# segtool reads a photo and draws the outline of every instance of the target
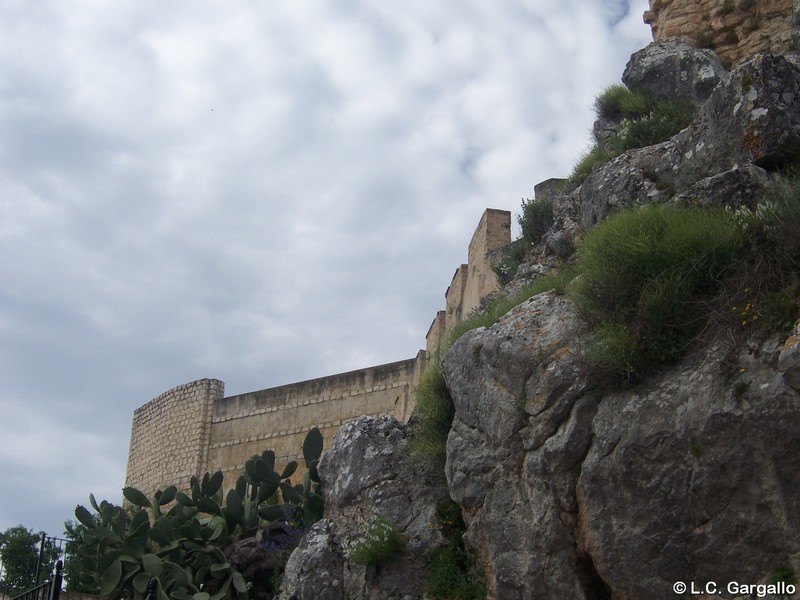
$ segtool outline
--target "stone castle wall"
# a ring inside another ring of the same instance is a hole
[[[797,50],[798,25],[800,18],[800,2],[796,0],[649,0],[650,9],[644,13],[644,22],[650,25],[654,41],[677,37],[686,37],[692,39],[696,45],[712,49],[717,53],[725,66],[730,68],[745,58],[759,52],[786,54]]]
[[[495,274],[492,270],[492,256],[500,249],[511,243],[510,212],[496,209],[487,209],[483,214],[469,244],[467,264],[463,264],[457,269],[445,294],[445,310],[438,312],[426,336],[426,350],[430,356],[434,356],[445,336],[454,325],[465,318],[491,294],[499,289]]]
[[[424,355],[417,358],[224,398],[214,403],[207,470],[242,472],[246,460],[268,448],[275,452],[278,471],[290,460],[296,460],[302,465],[302,443],[310,427],[317,426],[323,435],[326,449],[343,422],[358,415],[392,415],[401,420],[408,420],[412,388],[420,368],[424,368]]]
[[[134,414],[125,484],[150,492],[173,484],[185,486],[191,477],[205,472],[211,435],[213,404],[224,397],[224,382],[213,379],[204,379],[172,388],[136,410]]]
[[[224,479],[229,486],[242,470],[246,460],[268,448],[274,450],[278,470],[289,460],[302,458],[302,442],[307,432],[315,426],[320,428],[327,446],[344,421],[362,415],[392,415],[407,422],[413,408],[413,390],[430,356],[434,356],[440,341],[454,323],[466,316],[498,287],[488,256],[511,242],[509,211],[486,209],[469,244],[468,263],[459,267],[445,296],[446,310],[439,311],[426,339],[428,351],[421,351],[411,359],[228,397],[224,397],[224,383],[214,379],[204,379],[173,388],[139,408],[134,413],[125,486],[135,487],[149,495],[171,484],[187,487],[191,477],[219,470],[231,474]]]

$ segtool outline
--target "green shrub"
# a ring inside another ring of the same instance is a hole
[[[574,184],[580,185],[591,172],[595,166],[604,164],[610,161],[615,156],[605,148],[596,144],[585,153],[584,153],[575,166],[569,176],[569,180]]]
[[[791,171],[785,175],[778,176],[763,199],[759,202],[753,211],[744,206],[730,212],[731,218],[736,222],[747,242],[746,251],[739,257],[731,275],[726,282],[723,305],[717,307],[719,312],[729,317],[731,327],[747,329],[763,323],[769,332],[788,334],[798,316],[798,299],[800,292],[800,172]]]
[[[634,118],[639,117],[645,114],[649,111],[649,101],[644,95],[630,91],[624,84],[613,84],[607,88],[596,97],[594,105],[595,112],[598,118],[603,118],[617,120],[624,118]]]
[[[378,516],[369,524],[363,537],[352,545],[348,551],[348,557],[353,563],[364,565],[382,565],[387,563],[402,552],[404,548],[404,543],[396,527],[388,519]]]
[[[522,238],[528,246],[534,245],[540,243],[542,237],[547,231],[553,223],[553,205],[551,201],[546,200],[522,199],[521,209],[522,211],[518,218],[518,222],[521,228]]]
[[[714,287],[732,260],[741,243],[741,233],[729,216],[721,211],[697,210],[659,205],[632,209],[615,214],[586,235],[577,251],[576,266],[580,275],[569,290],[579,315],[594,326],[587,349],[587,361],[598,371],[623,379],[637,379],[649,363],[669,361],[681,354],[697,329],[696,298]]]
[[[692,112],[685,104],[671,100],[660,100],[648,112],[637,118],[623,120],[617,133],[609,142],[615,154],[620,154],[630,149],[645,147],[659,143],[668,139],[690,124]]]
[[[587,363],[598,372],[626,382],[640,378],[652,364],[666,362],[683,355],[701,329],[710,324],[728,328],[732,333],[760,326],[770,333],[788,334],[798,316],[800,283],[800,177],[794,174],[780,177],[754,211],[744,207],[728,211],[691,209],[660,205],[627,210],[614,215],[586,234],[576,254],[575,279],[568,291],[579,315],[591,326],[585,353]]]
[[[609,373],[621,378],[630,379],[636,374],[639,367],[638,355],[639,351],[634,333],[628,324],[620,321],[606,321],[597,325],[593,330],[586,347],[586,360],[595,369],[603,373]]]
[[[430,600],[480,600],[486,597],[485,583],[464,545],[463,536],[465,528],[458,505],[451,501],[446,501],[440,505],[438,510],[443,529],[443,534],[448,540],[448,544],[429,553],[427,561],[428,578],[426,592]]]
[[[417,459],[427,461],[434,461],[443,463],[446,455],[446,441],[454,416],[454,408],[452,400],[446,387],[439,362],[437,359],[431,361],[423,373],[415,391],[416,405],[414,411],[416,422],[413,437],[409,441],[412,456]]]

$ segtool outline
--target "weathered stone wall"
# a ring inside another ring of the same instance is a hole
[[[793,24],[795,13],[800,13],[800,2],[796,0],[650,0],[650,9],[644,13],[644,21],[651,26],[654,42],[675,37],[689,37],[696,45],[714,50],[728,69],[744,59],[758,52],[785,54],[797,50],[793,36],[797,33]]]
[[[214,403],[208,464],[210,469],[221,469],[224,473],[242,471],[246,460],[268,448],[275,451],[278,471],[290,460],[298,460],[302,466],[302,443],[309,429],[318,426],[324,437],[326,448],[344,421],[360,415],[391,415],[401,420],[408,420],[412,387],[416,377],[418,360],[424,361],[424,355],[417,358],[224,398]]]
[[[224,382],[213,379],[203,379],[175,387],[137,409],[134,413],[125,485],[136,487],[149,493],[171,484],[186,485],[192,476],[201,475],[206,469],[211,429],[211,420],[213,404],[224,397]]]
[[[499,289],[496,277],[491,268],[492,264],[491,257],[495,251],[511,243],[510,219],[511,215],[509,211],[494,209],[486,209],[470,241],[468,253],[468,263],[462,265],[457,269],[445,294],[446,310],[438,312],[426,336],[426,348],[430,356],[434,355],[440,346],[442,340],[448,331],[457,323],[467,317],[488,296]]]

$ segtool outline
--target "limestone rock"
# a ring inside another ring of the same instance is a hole
[[[575,502],[570,490],[575,486],[581,457],[590,441],[586,429],[595,407],[574,356],[570,352],[570,339],[581,333],[564,300],[550,293],[537,296],[513,310],[492,328],[476,330],[463,336],[444,357],[443,371],[455,405],[455,418],[447,444],[446,474],[451,495],[462,507],[468,526],[466,540],[478,553],[486,574],[491,597],[512,600],[527,598],[587,598],[591,578],[571,534],[575,521]]]
[[[685,101],[699,107],[707,100],[716,86],[727,73],[714,52],[706,49],[698,49],[691,44],[681,39],[671,39],[653,43],[632,55],[622,76],[622,80],[629,89],[656,99],[667,98]]]
[[[740,372],[725,374],[722,346],[712,347],[675,368],[629,392],[607,395],[600,403],[592,424],[594,440],[583,462],[577,490],[581,550],[590,555],[595,569],[617,598],[671,598],[674,581],[760,581],[781,564],[791,564],[800,549],[800,436],[800,404],[797,392],[784,384],[776,367],[777,345],[771,340],[739,355]]]
[[[675,142],[674,154],[668,158],[676,188],[685,188],[703,178],[729,169],[736,165],[752,163],[767,169],[779,168],[791,162],[800,146],[800,67],[794,62],[780,56],[758,55],[743,63],[719,84],[703,107],[694,123],[673,138]]]
[[[751,209],[755,207],[755,202],[765,194],[769,187],[770,180],[766,171],[752,164],[747,165],[737,165],[726,171],[702,179],[693,185],[687,190],[673,197],[671,202],[688,206],[746,206]]]
[[[580,207],[579,218],[584,231],[616,210],[630,206],[665,201],[675,194],[685,194],[702,181],[728,171],[747,173],[752,185],[758,178],[749,165],[769,170],[780,168],[793,161],[800,147],[800,67],[793,61],[781,56],[757,55],[744,62],[721,81],[701,108],[692,124],[669,140],[653,146],[629,151],[592,171],[575,194]]]
[[[626,207],[667,201],[674,190],[674,185],[661,173],[669,166],[664,158],[674,152],[674,142],[670,140],[659,144],[626,152],[592,171],[575,193],[580,206],[579,216],[582,229],[586,231],[608,215]]]
[[[281,599],[286,600],[293,599],[340,600],[344,598],[344,580],[345,558],[329,520],[323,519],[314,524],[311,529],[301,540],[299,545],[289,558],[284,574]]]
[[[480,555],[493,599],[613,598],[617,599],[674,598],[674,581],[762,581],[779,564],[797,565],[800,550],[800,394],[784,382],[779,369],[780,339],[753,340],[736,355],[736,368],[725,368],[727,354],[722,339],[629,391],[603,394],[593,386],[572,349],[584,333],[565,300],[550,293],[539,295],[510,312],[493,327],[469,332],[454,345],[443,360],[444,374],[457,411],[448,441],[446,473],[452,497],[462,505],[468,526],[466,540]]]
[[[318,598],[317,587],[331,591],[329,597],[341,600],[345,597],[381,600],[405,600],[422,599],[425,589],[425,557],[428,551],[444,544],[436,503],[448,496],[444,477],[432,466],[412,461],[408,454],[408,427],[392,417],[372,417],[364,416],[346,422],[335,436],[330,449],[323,457],[319,466],[325,503],[325,521],[316,525],[308,539],[291,555],[282,587],[284,600],[295,594],[300,598]],[[405,551],[385,565],[375,566],[358,565],[349,560],[347,550],[362,537],[369,523],[376,517],[383,517],[396,527],[405,542]],[[319,565],[309,569],[306,563],[317,559]]]

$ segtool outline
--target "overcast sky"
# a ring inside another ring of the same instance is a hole
[[[3,0],[0,4],[0,208],[0,531],[17,524],[56,535],[89,493],[117,502],[121,499],[133,409],[173,386],[206,377],[222,379],[230,395],[413,357],[420,347],[457,265],[466,261],[467,243],[485,207],[517,210],[539,181],[567,174],[590,140],[593,98],[607,85],[618,82],[630,54],[650,42],[650,29],[641,21],[648,0],[373,1],[339,0],[149,2],[140,0]]]

